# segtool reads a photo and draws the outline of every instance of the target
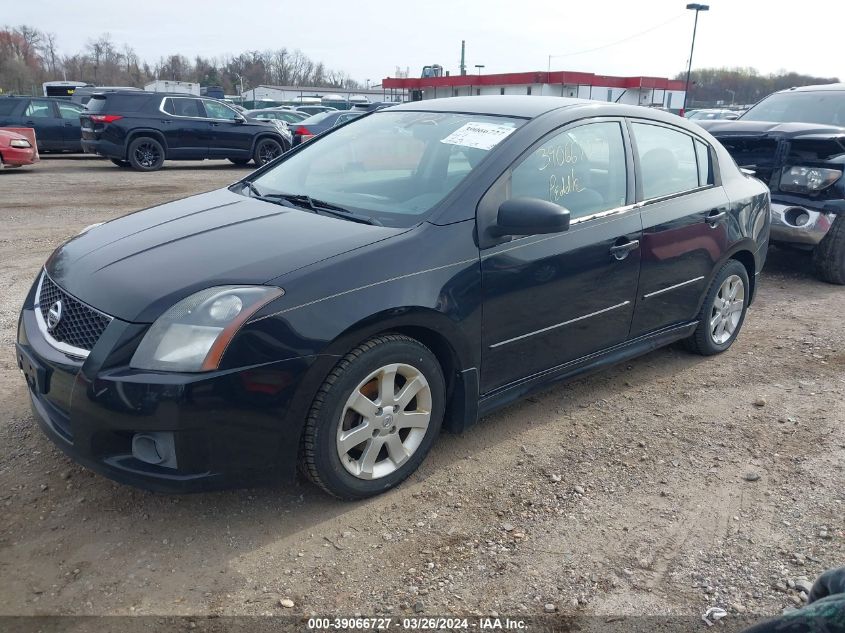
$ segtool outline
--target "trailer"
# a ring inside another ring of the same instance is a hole
[[[189,94],[193,95],[200,96],[201,92],[201,88],[199,83],[170,80],[156,80],[149,83],[144,86],[145,91]]]

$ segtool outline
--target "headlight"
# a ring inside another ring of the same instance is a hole
[[[177,303],[156,320],[144,337],[131,359],[130,366],[137,369],[188,372],[210,371],[217,368],[227,346],[242,325],[263,306],[284,294],[281,288],[258,286],[219,286],[198,292]]]
[[[842,175],[842,171],[835,169],[820,168],[816,167],[795,166],[785,168],[780,181],[780,190],[799,193],[809,193],[821,191],[836,182]]]
[[[25,139],[11,139],[10,142],[10,147],[19,148],[30,148],[32,147],[29,141]]]

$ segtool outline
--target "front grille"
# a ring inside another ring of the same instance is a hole
[[[56,341],[78,349],[89,351],[93,348],[112,318],[93,309],[73,297],[64,291],[57,285],[44,273],[42,277],[39,299],[39,307],[44,324],[50,324],[49,311],[61,300],[61,316],[58,322],[52,330],[48,329],[49,336]]]

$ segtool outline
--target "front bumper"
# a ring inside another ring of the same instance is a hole
[[[3,149],[0,164],[0,170],[4,165],[9,166],[20,166],[32,164],[38,160],[38,155],[35,147],[27,148],[18,148],[8,147]]]
[[[129,368],[123,352],[142,332],[144,327],[113,320],[86,359],[76,359],[52,347],[42,335],[31,306],[21,313],[16,350],[18,364],[25,375],[33,412],[45,434],[72,459],[112,479],[147,489],[169,492],[187,492],[253,484],[294,474],[302,420],[289,415],[301,380],[315,357],[304,357],[233,370],[194,374],[137,371]],[[167,465],[143,461],[133,449],[133,437],[150,434],[164,436],[172,440],[173,458]]]
[[[773,202],[771,206],[771,241],[802,245],[812,247],[818,244],[827,233],[835,218],[834,214],[825,211],[815,210],[804,206],[778,203]]]

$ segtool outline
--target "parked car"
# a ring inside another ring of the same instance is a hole
[[[82,146],[85,152],[106,157],[119,166],[144,171],[153,171],[161,168],[165,160],[195,160],[222,158],[242,166],[252,160],[259,166],[275,159],[290,147],[290,142],[272,122],[246,118],[224,103],[214,99],[181,94],[116,91],[93,95],[82,115]]]
[[[293,137],[292,144],[295,146],[309,140],[315,136],[335,127],[359,117],[366,113],[366,111],[354,110],[335,111],[319,113],[305,119],[293,125],[292,133]]]
[[[87,104],[93,94],[97,93],[119,91],[141,91],[140,88],[120,86],[86,86],[82,87],[76,88],[73,94],[70,98],[71,102],[84,106]]]
[[[304,105],[302,106],[297,106],[295,111],[303,112],[310,115],[327,112],[337,111],[337,109],[332,107],[327,106],[311,105]]]
[[[248,111],[245,115],[247,118],[263,120],[278,120],[283,121],[289,125],[292,125],[308,118],[308,114],[290,110],[266,109]]]
[[[738,118],[742,113],[735,110],[725,109],[699,109],[690,111],[685,114],[685,118],[696,121],[705,120],[733,120]]]
[[[0,96],[0,127],[26,127],[35,129],[38,151],[42,153],[53,152],[82,152],[79,115],[85,109],[64,99],[22,96]]]
[[[359,111],[368,112],[386,108],[394,106],[399,104],[399,102],[369,102],[367,103],[357,103],[353,105],[350,109],[352,111]]]
[[[297,463],[323,489],[341,498],[363,498],[394,487],[418,467],[443,427],[459,432],[486,414],[555,381],[614,364],[680,339],[703,356],[727,351],[739,333],[766,255],[769,224],[769,192],[761,182],[744,174],[710,134],[676,116],[635,106],[538,96],[474,96],[407,104],[366,115],[300,146],[231,186],[122,217],[82,232],[52,253],[23,303],[16,348],[35,414],[44,432],[78,462],[120,481],[159,490],[186,490],[247,483],[264,474],[293,474]]]
[[[734,122],[705,121],[701,124],[724,144],[739,165],[752,171],[770,187],[772,198],[772,243],[811,251],[816,275],[822,280],[836,284],[845,284],[845,139],[845,83],[794,88],[775,93],[763,99]]]
[[[7,129],[0,129],[0,170],[7,168],[15,168],[35,163],[39,158],[36,148],[25,135],[15,131]]]

